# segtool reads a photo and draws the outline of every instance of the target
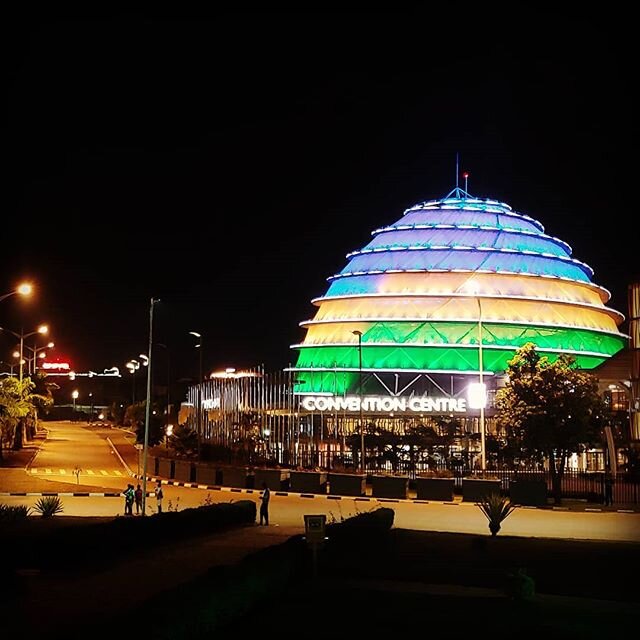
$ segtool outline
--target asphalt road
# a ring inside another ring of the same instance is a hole
[[[345,498],[334,500],[321,496],[302,498],[297,495],[279,496],[272,492],[270,519],[273,526],[293,527],[303,531],[303,514],[326,514],[328,518],[337,520],[381,506],[389,506],[395,510],[395,526],[410,529],[480,534],[488,534],[487,520],[475,504],[432,502],[425,504],[408,501],[391,502],[374,500],[361,501]],[[70,493],[76,480],[72,470],[76,467],[82,468],[80,482],[122,491],[128,482],[138,483],[129,474],[102,434],[79,424],[63,423],[47,423],[50,435],[30,465],[29,474],[69,483]],[[503,522],[501,535],[640,542],[640,513],[593,512],[585,511],[519,508]],[[220,491],[172,486],[164,486],[164,510],[199,506],[208,501],[225,502],[247,499],[258,501],[258,493]],[[64,513],[68,515],[93,515],[112,516],[123,513],[124,498],[110,497],[80,497],[62,496]],[[3,496],[0,501],[9,504],[34,504],[38,498],[34,496],[19,497]],[[148,498],[148,513],[155,509],[155,499]],[[149,491],[154,484],[148,484]]]

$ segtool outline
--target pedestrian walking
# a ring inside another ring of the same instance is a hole
[[[270,491],[268,487],[266,481],[262,483],[263,490],[260,497],[261,501],[260,510],[260,525],[269,525],[269,514],[268,512],[270,496]]]
[[[138,515],[142,512],[143,493],[140,484],[138,484],[134,494],[136,510],[136,514]]]
[[[132,484],[128,484],[123,494],[125,498],[125,505],[124,514],[125,516],[129,515],[133,515],[134,490]]]
[[[157,511],[158,513],[162,513],[162,508],[163,492],[162,488],[161,483],[162,482],[158,481],[155,491],[155,495],[157,504]]]

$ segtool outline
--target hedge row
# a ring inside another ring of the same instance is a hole
[[[110,563],[115,559],[156,545],[214,532],[230,527],[254,523],[256,518],[256,504],[248,499],[231,503],[223,503],[142,517],[129,517],[119,516],[112,520],[89,525],[68,526],[63,528],[49,530],[39,527],[22,526],[19,531],[3,531],[0,537],[0,546],[14,550],[5,560],[13,568],[24,567],[44,569],[73,569],[79,567],[90,567]]]

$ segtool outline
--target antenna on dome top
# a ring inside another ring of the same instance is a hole
[[[455,182],[455,188],[443,199],[450,199],[452,198],[457,199],[464,200],[471,197],[467,191],[467,186],[469,173],[464,171],[463,176],[465,180],[465,186],[462,190],[459,185],[460,170],[459,167],[459,154],[460,153],[456,152],[456,159]]]

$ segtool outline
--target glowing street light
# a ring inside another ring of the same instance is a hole
[[[0,295],[0,301],[1,301],[13,295],[20,295],[24,297],[28,297],[32,292],[33,288],[31,284],[27,282],[20,284],[17,288],[10,292],[6,294]]]
[[[78,390],[73,390],[71,396],[72,394],[73,406],[73,421],[75,421],[76,417],[76,401],[79,396],[79,394]]]
[[[132,359],[124,365],[129,371],[132,375],[132,404],[135,404],[135,373],[140,367],[140,363],[138,360]]]

